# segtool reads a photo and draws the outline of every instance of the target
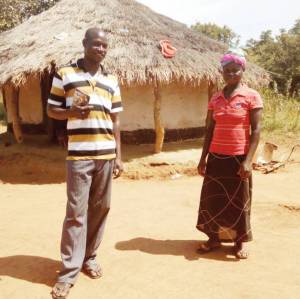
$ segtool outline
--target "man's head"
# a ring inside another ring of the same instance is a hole
[[[108,41],[106,35],[106,33],[100,29],[95,27],[96,28],[90,28],[86,31],[85,36],[82,43],[83,43],[84,49],[85,58],[86,58],[96,63],[101,63],[105,56],[106,56],[108,45]]]

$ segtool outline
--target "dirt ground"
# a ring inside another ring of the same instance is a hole
[[[126,172],[124,177],[114,181],[112,205],[103,242],[99,250],[99,260],[104,269],[104,276],[99,280],[91,280],[82,274],[70,294],[69,299],[148,299],[152,298],[167,299],[220,299],[260,299],[273,298],[290,299],[299,298],[300,290],[300,185],[300,147],[292,156],[293,162],[268,175],[254,171],[254,192],[252,218],[254,241],[250,243],[251,257],[245,261],[237,261],[231,253],[230,243],[217,252],[199,256],[195,250],[206,237],[195,229],[202,178],[196,176],[195,167],[200,154],[201,140],[167,144],[164,152],[153,156],[149,145],[123,147]],[[60,266],[59,242],[66,201],[65,188],[64,151],[56,146],[47,144],[43,136],[26,137],[25,144],[6,147],[0,142],[0,192],[1,196],[0,225],[0,299],[50,298],[50,292]],[[287,136],[286,142],[281,142],[275,158],[285,158],[289,155],[292,145],[300,142]]]

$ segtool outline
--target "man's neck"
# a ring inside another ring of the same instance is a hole
[[[85,57],[84,56],[83,63],[84,67],[86,71],[90,73],[91,75],[95,75],[97,73],[101,73],[102,71],[101,62],[97,63],[98,62],[92,61],[90,60]]]

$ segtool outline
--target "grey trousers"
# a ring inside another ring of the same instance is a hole
[[[71,284],[75,283],[77,277],[83,266],[92,267],[96,264],[96,251],[102,240],[105,224],[110,207],[113,160],[80,160],[78,161],[67,161],[67,194],[68,198],[65,218],[63,226],[61,245],[61,255],[63,267],[58,278],[58,282],[66,282]]]

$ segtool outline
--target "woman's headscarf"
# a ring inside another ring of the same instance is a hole
[[[245,70],[246,62],[245,55],[242,49],[240,48],[229,48],[227,52],[225,53],[221,59],[221,63],[222,67],[232,62],[234,62],[242,66],[243,70]]]

